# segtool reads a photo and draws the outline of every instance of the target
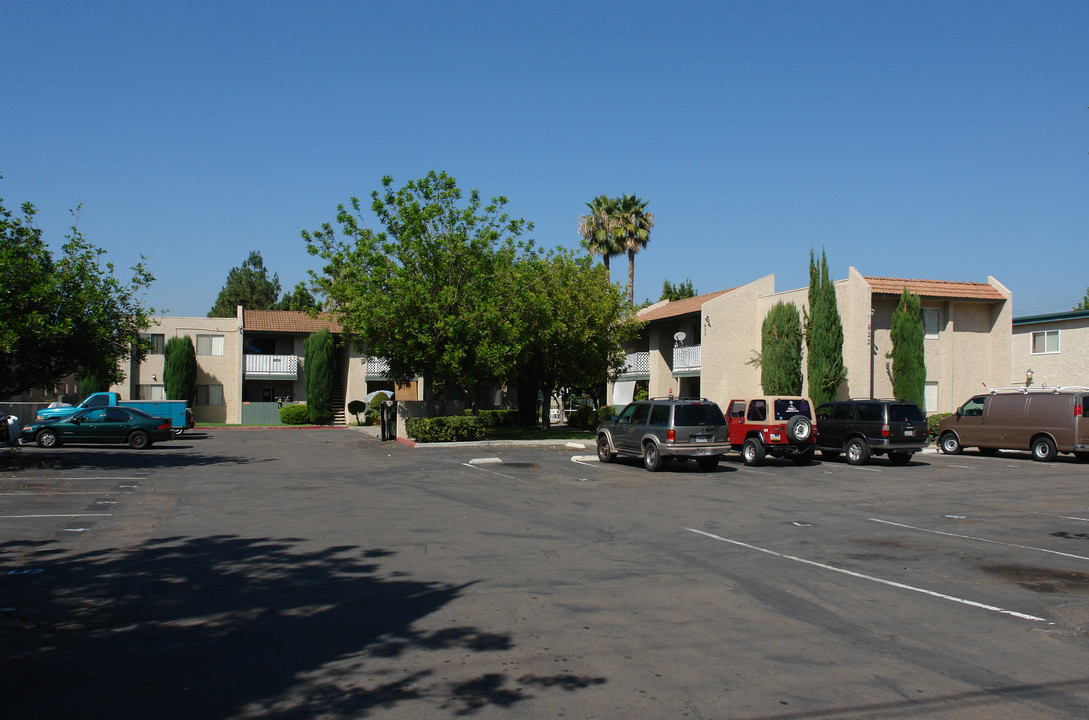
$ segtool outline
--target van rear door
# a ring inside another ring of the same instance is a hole
[[[1076,395],[1075,408],[1075,420],[1074,424],[1075,432],[1075,451],[1081,453],[1089,453],[1089,394]]]

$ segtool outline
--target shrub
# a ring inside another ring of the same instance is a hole
[[[406,421],[406,431],[409,437],[420,442],[453,442],[471,440],[478,440],[484,438],[487,429],[479,417],[461,415],[430,418],[411,418]]]
[[[364,424],[366,420],[366,416],[362,421],[359,417],[360,413],[365,413],[367,410],[367,406],[364,402],[357,400],[353,400],[348,403],[347,408],[347,412],[351,414],[355,417],[357,424]]]
[[[932,442],[936,442],[937,438],[936,434],[937,432],[938,423],[942,420],[951,415],[951,413],[937,413],[929,416],[927,419],[929,431],[929,437]]]
[[[477,417],[485,428],[508,427],[518,426],[519,422],[519,414],[518,410],[505,409],[485,410],[479,411],[477,415],[473,415],[472,410],[468,409],[464,413],[466,417]]]
[[[304,343],[305,353],[305,375],[307,399],[311,422],[316,424],[329,423],[333,418],[331,400],[335,378],[335,362],[334,339],[326,328],[307,337]]]
[[[568,415],[567,422],[568,426],[581,429],[587,429],[592,427],[596,427],[597,412],[592,405],[580,405],[575,411]]]
[[[310,422],[308,409],[306,403],[298,403],[296,404],[284,405],[279,411],[281,423],[288,425],[305,425]]]

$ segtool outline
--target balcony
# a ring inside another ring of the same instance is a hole
[[[649,352],[637,352],[628,354],[627,353],[625,366],[620,370],[617,376],[618,378],[631,379],[649,378]]]
[[[245,354],[244,359],[244,377],[250,379],[283,380],[297,380],[299,375],[299,357],[292,355],[271,355]]]
[[[389,363],[387,359],[374,357],[367,357],[365,367],[365,377],[369,380],[381,380],[386,379],[389,373]]]
[[[672,368],[674,376],[699,374],[701,370],[701,345],[682,347],[673,348],[673,364]]]

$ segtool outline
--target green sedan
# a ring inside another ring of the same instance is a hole
[[[134,408],[118,407],[86,409],[65,418],[30,423],[20,432],[20,442],[27,444],[34,442],[41,448],[57,447],[65,443],[127,443],[131,448],[142,449],[150,447],[154,442],[173,439],[172,420],[152,416]]]

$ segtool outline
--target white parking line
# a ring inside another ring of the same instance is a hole
[[[870,521],[918,531],[981,542],[1001,545],[1021,549],[1029,550],[1057,555],[1076,559],[1089,560],[1089,557],[1041,548],[1010,543],[978,537],[918,527],[890,521],[873,518],[869,518]]]
[[[691,528],[683,529],[716,540],[774,556],[853,577],[950,601],[965,605],[1036,622],[1050,622],[1044,618],[1034,616],[940,593],[933,591],[832,566],[753,545],[739,541],[729,539],[703,531]]]
[[[113,513],[67,513],[65,514],[40,514],[18,515],[0,515],[0,519],[15,519],[38,518],[64,518],[87,517],[110,517]]]

